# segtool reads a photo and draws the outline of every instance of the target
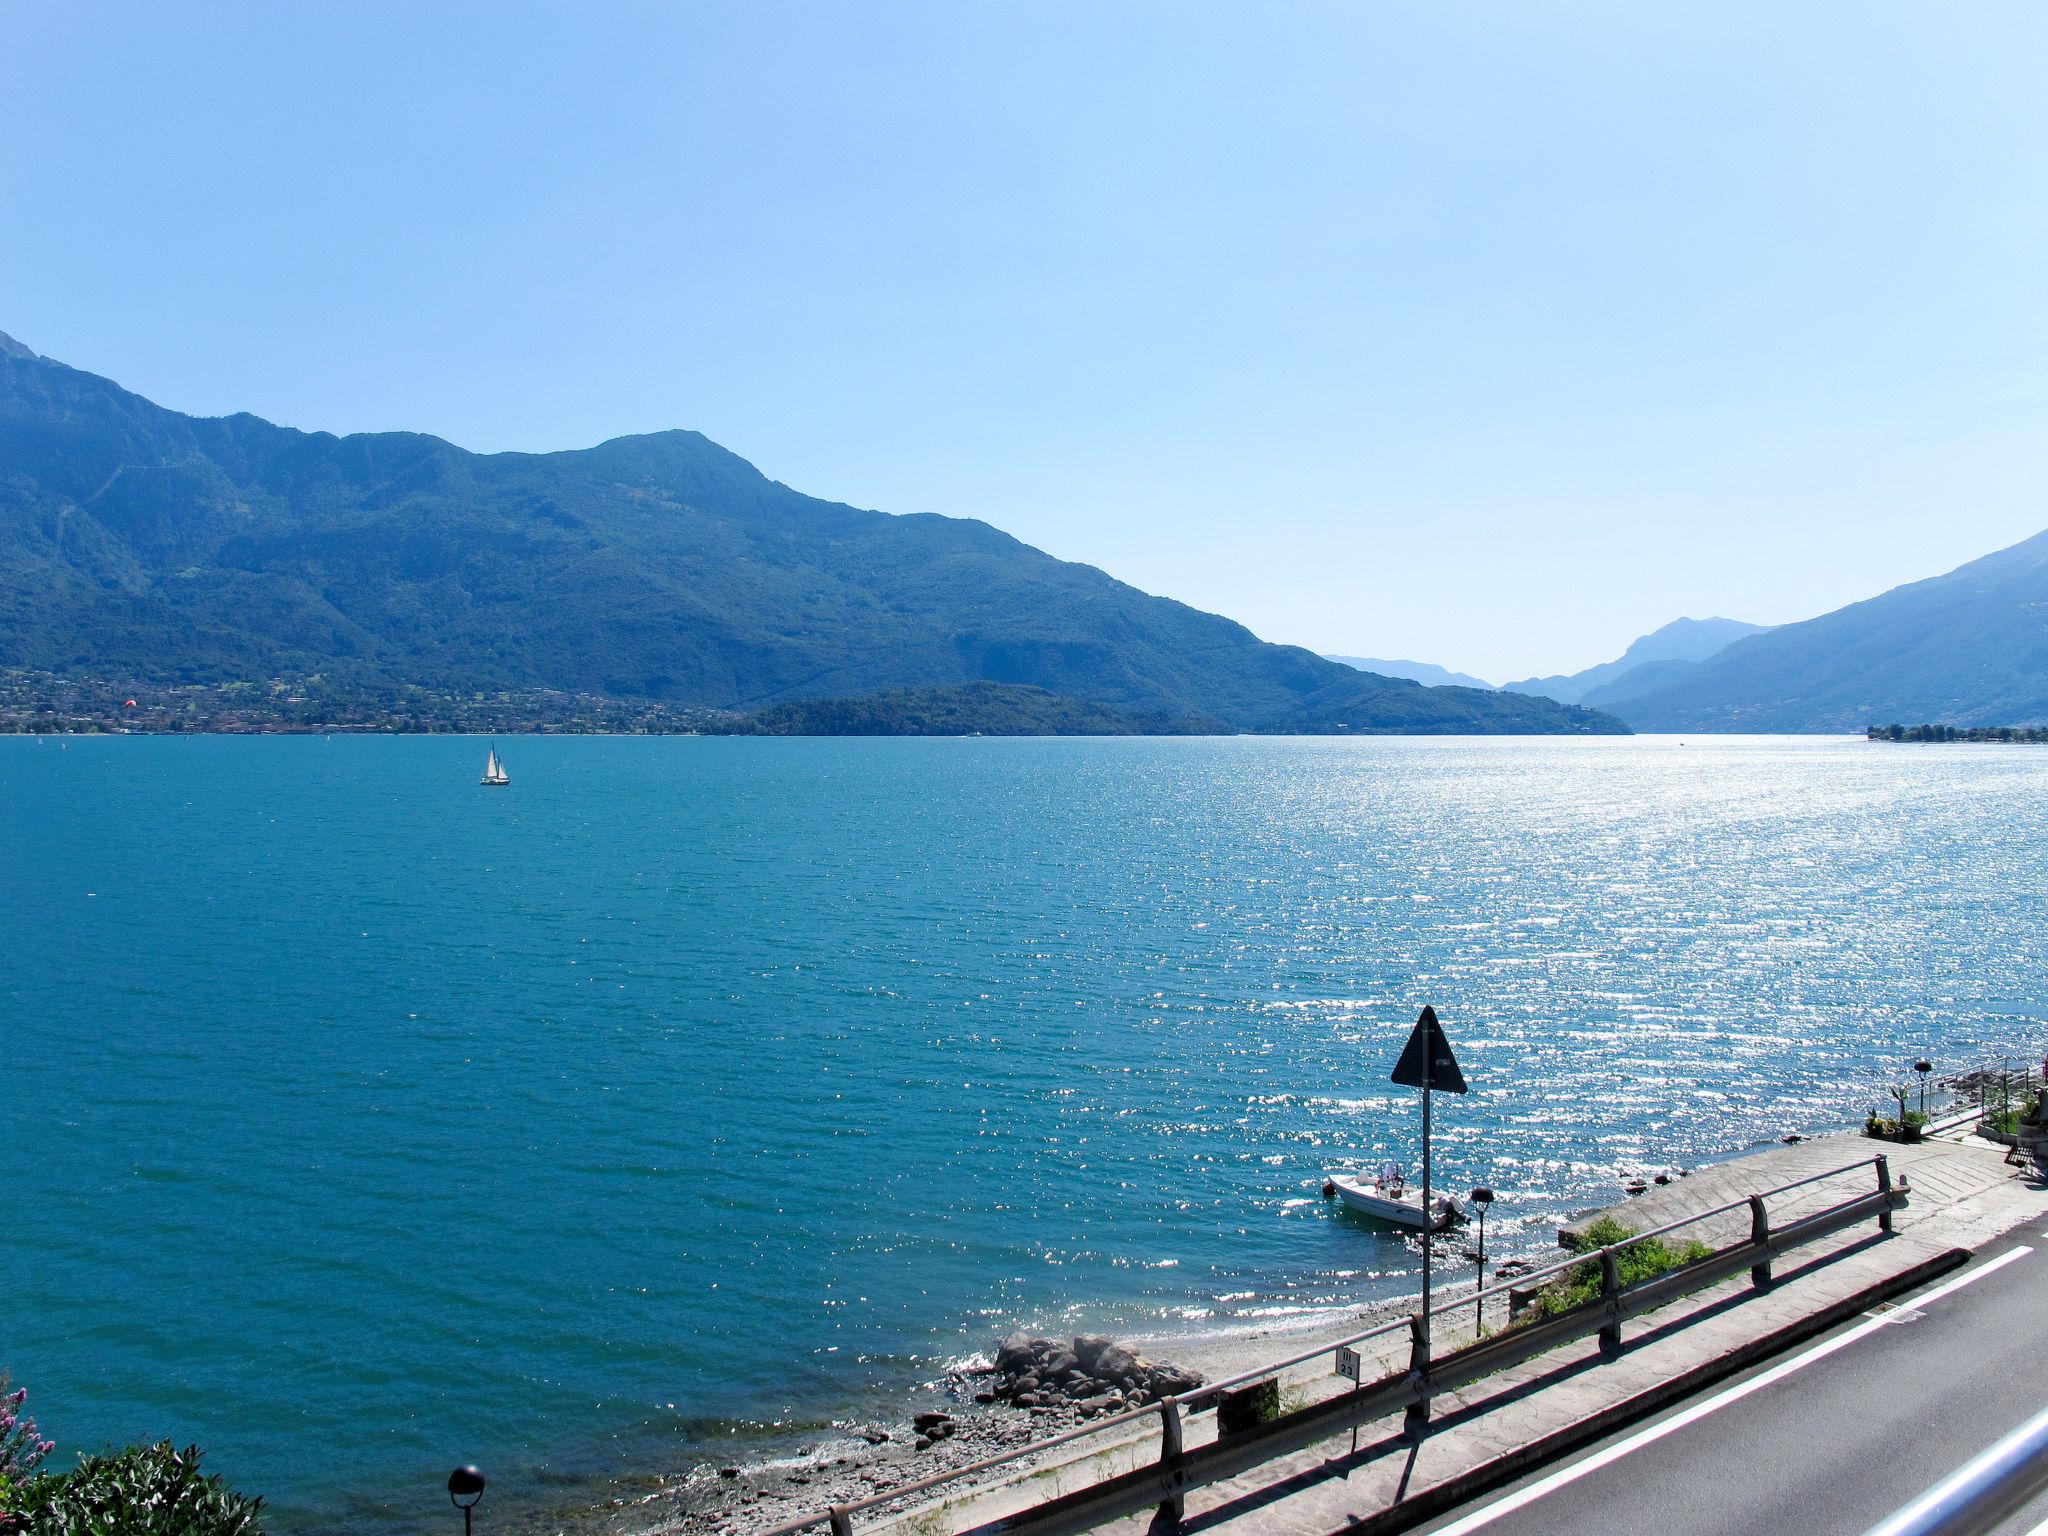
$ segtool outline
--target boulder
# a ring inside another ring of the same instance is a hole
[[[1114,1341],[1103,1335],[1079,1335],[1072,1340],[1072,1353],[1083,1368],[1092,1374],[1096,1373],[1096,1361],[1104,1350],[1114,1347]]]
[[[1103,1335],[1077,1335],[1069,1345],[1016,1332],[1001,1341],[996,1350],[998,1364],[990,1386],[994,1400],[1048,1412],[1063,1405],[1092,1405],[1091,1415],[1190,1391],[1203,1383],[1201,1375],[1173,1365],[1150,1362],[1131,1349]],[[919,1433],[929,1433],[924,1423],[918,1423]]]
[[[1015,1372],[1029,1368],[1037,1359],[1036,1342],[1022,1332],[1007,1337],[999,1344],[996,1355],[996,1369]]]
[[[1087,1362],[1091,1373],[1097,1380],[1126,1385],[1138,1380],[1139,1358],[1129,1350],[1112,1343],[1097,1352],[1093,1360]]]
[[[1181,1395],[1202,1385],[1204,1378],[1198,1373],[1170,1364],[1152,1364],[1147,1367],[1140,1385],[1153,1396],[1161,1397]]]
[[[940,1426],[951,1426],[953,1416],[943,1411],[928,1411],[916,1414],[912,1419],[913,1427],[917,1432],[928,1434]]]

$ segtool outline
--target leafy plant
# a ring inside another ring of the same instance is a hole
[[[39,1477],[28,1485],[18,1519],[33,1536],[261,1536],[261,1498],[246,1498],[230,1489],[220,1476],[201,1473],[197,1446],[178,1451],[167,1441],[148,1446],[132,1446],[103,1455],[81,1457],[76,1467],[61,1475]]]
[[[1636,1232],[1610,1216],[1602,1216],[1573,1237],[1570,1244],[1574,1252],[1592,1255],[1604,1248],[1625,1244],[1614,1254],[1619,1279],[1624,1288],[1711,1256],[1713,1249],[1695,1239],[1672,1244],[1657,1236],[1633,1240]],[[1601,1296],[1604,1268],[1597,1258],[1589,1258],[1540,1290],[1522,1320],[1558,1315]]]
[[[19,1512],[36,1480],[35,1469],[54,1447],[54,1442],[44,1439],[34,1419],[25,1415],[26,1387],[5,1392],[6,1377],[0,1377],[0,1420],[0,1533],[23,1528],[23,1519]]]
[[[1902,1118],[1882,1118],[1874,1110],[1865,1120],[1864,1133],[1868,1137],[1908,1143],[1921,1141],[1928,1117],[1916,1111],[1904,1111]]]
[[[2016,1107],[1988,1113],[1983,1122],[1989,1130],[2008,1135],[2017,1134],[2021,1125],[2033,1123],[2036,1119],[2040,1100],[2038,1094],[2028,1093]]]

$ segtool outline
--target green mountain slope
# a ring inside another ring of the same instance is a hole
[[[1935,722],[1960,726],[2048,724],[2048,532],[1950,571],[1824,615],[1737,641],[1708,660],[1669,673],[1655,688],[1622,699],[1611,689],[1598,694],[1639,729],[1782,732],[1860,731],[1870,723]]]
[[[170,683],[297,675],[479,689],[543,688],[727,708],[984,680],[1024,684],[1127,708],[1213,718],[1242,730],[1386,729],[1580,732],[1624,729],[1592,711],[1488,711],[1403,681],[1359,673],[1298,648],[1266,644],[1232,621],[1137,591],[1088,566],[1061,562],[982,523],[928,515],[892,516],[802,496],[692,431],[623,438],[574,453],[475,455],[431,436],[395,432],[338,437],[281,428],[252,416],[185,417],[0,337],[0,666]]]
[[[793,701],[748,714],[725,726],[704,726],[705,733],[747,735],[965,736],[1152,735],[1214,734],[1222,729],[1217,722],[1136,711],[1062,695],[1023,685],[977,682],[941,688],[885,690],[851,699]]]

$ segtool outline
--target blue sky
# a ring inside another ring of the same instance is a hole
[[[1790,621],[1943,569],[2048,527],[2038,472],[2047,443],[2048,9],[2033,5],[779,5],[128,5],[9,0],[0,25],[0,326],[35,348],[198,414],[244,409],[306,429],[427,429],[474,449],[573,447],[628,432],[694,426],[800,489],[883,509],[979,516],[1052,551],[1320,650],[1429,659],[1498,679],[1586,666],[1681,613]]]

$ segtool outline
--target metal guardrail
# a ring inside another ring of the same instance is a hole
[[[2048,1489],[2048,1410],[2043,1411],[1870,1530],[1865,1536],[1984,1536]]]
[[[1941,1118],[1971,1109],[1980,1120],[1992,1116],[1994,1096],[2005,1109],[2016,1107],[2026,1095],[2043,1088],[2042,1060],[2025,1054],[1985,1058],[1972,1066],[1939,1078],[1939,1087],[1949,1095],[1950,1102],[1931,1118]]]
[[[877,1494],[773,1527],[762,1536],[788,1536],[827,1525],[834,1536],[852,1536],[856,1517],[1081,1440],[1125,1431],[1156,1417],[1161,1439],[1157,1460],[998,1521],[993,1528],[1020,1536],[1066,1536],[1153,1506],[1178,1520],[1186,1493],[1401,1411],[1415,1433],[1426,1429],[1431,1397],[1539,1355],[1558,1345],[1597,1334],[1604,1359],[1622,1352],[1622,1324],[1686,1293],[1748,1269],[1758,1290],[1772,1284],[1772,1260],[1793,1248],[1873,1219],[1888,1234],[1910,1191],[1892,1182],[1888,1159],[1881,1154],[1763,1191],[1566,1258],[1458,1299],[1459,1309],[1591,1263],[1601,1270],[1600,1293],[1585,1303],[1432,1358],[1420,1315],[1396,1319],[1237,1375]],[[1185,1444],[1184,1415],[1213,1405],[1228,1393],[1276,1379],[1289,1370],[1401,1331],[1410,1335],[1410,1361],[1405,1370],[1189,1450]],[[1625,1287],[1620,1280],[1619,1256],[1635,1245],[1738,1210],[1751,1217],[1751,1237],[1683,1266]],[[1863,1170],[1874,1170],[1875,1189],[1774,1228],[1766,1203],[1775,1197]]]

